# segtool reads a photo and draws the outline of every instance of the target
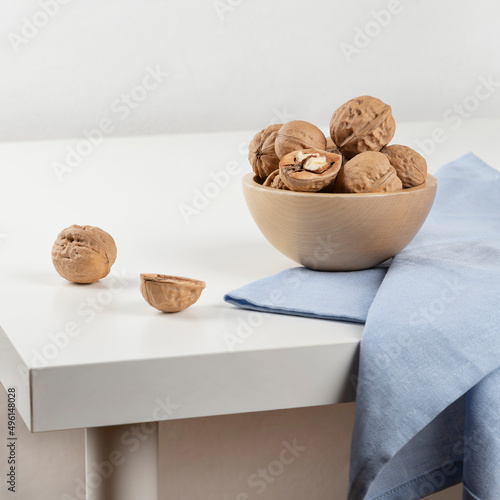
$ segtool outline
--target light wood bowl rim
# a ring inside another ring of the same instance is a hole
[[[257,176],[252,171],[243,177],[243,184],[248,187],[266,192],[272,192],[280,196],[307,196],[316,198],[320,197],[327,198],[368,198],[372,197],[377,198],[383,198],[393,196],[409,195],[409,194],[426,189],[432,189],[436,187],[438,182],[435,176],[431,174],[427,174],[425,183],[418,186],[397,191],[380,193],[330,193],[308,192],[300,192],[277,189],[261,185],[255,180]]]

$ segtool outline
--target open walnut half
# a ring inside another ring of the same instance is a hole
[[[305,149],[292,152],[284,156],[280,162],[280,177],[285,185],[292,191],[312,192],[316,192],[333,183],[342,165],[342,155],[321,150],[315,149]]]
[[[197,301],[206,285],[203,281],[188,278],[158,274],[140,274],[141,281],[140,290],[146,302],[153,307],[165,313],[179,312],[189,307]]]

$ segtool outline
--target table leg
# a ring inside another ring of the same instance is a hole
[[[86,472],[87,500],[135,500],[139,499],[158,500],[159,496],[158,489],[159,450],[157,421],[141,424],[91,428],[86,429]]]

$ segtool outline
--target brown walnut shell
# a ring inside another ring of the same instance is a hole
[[[289,190],[289,189],[283,182],[280,176],[280,174],[279,169],[277,169],[268,176],[263,184],[263,186],[284,190]]]
[[[395,169],[398,176],[402,182],[403,188],[411,188],[425,183],[427,175],[427,164],[425,159],[417,152],[407,146],[399,145],[389,145],[380,151],[387,156],[391,164]]]
[[[296,120],[286,123],[279,131],[275,143],[276,155],[281,159],[286,155],[294,151],[308,149],[312,148],[315,149],[325,150],[326,146],[326,138],[321,130],[313,124],[305,121]]]
[[[330,132],[332,140],[343,154],[350,158],[360,153],[368,151],[379,151],[389,143],[394,136],[396,125],[391,111],[391,107],[380,100],[370,96],[362,96],[350,100],[344,104],[333,113],[330,123]]]
[[[391,165],[388,159],[384,154],[377,152],[365,152],[356,156],[345,164],[340,171],[335,182],[335,192],[342,193],[367,193],[390,192],[398,191],[402,189],[402,184],[396,173],[396,171]]]
[[[283,125],[280,124],[270,126],[256,134],[250,143],[248,158],[255,174],[262,179],[264,179],[271,173],[279,167],[279,159],[276,154],[275,147],[275,142],[278,132]]]
[[[58,236],[52,248],[52,261],[57,272],[64,278],[71,282],[84,284],[93,283],[108,275],[117,255],[117,250],[114,240],[108,233],[97,227],[73,225],[63,230]]]
[[[330,152],[339,152],[338,148],[331,138],[332,137],[326,137],[327,141],[325,149],[325,151]]]
[[[342,156],[338,154],[316,149],[305,149],[292,152],[284,156],[280,161],[280,177],[284,184],[292,191],[309,192],[317,192],[334,182],[342,164]],[[309,164],[316,160],[317,164]]]
[[[331,153],[335,153],[341,155],[342,157],[342,167],[348,160],[348,158],[341,153],[341,152],[329,136],[327,139],[327,147],[326,151]],[[330,191],[326,191],[324,192],[328,192]]]
[[[187,308],[196,302],[199,298],[203,290],[207,286],[205,282],[188,278],[158,274],[140,274],[141,280],[140,290],[146,302],[153,307],[163,312],[167,313],[178,312]]]

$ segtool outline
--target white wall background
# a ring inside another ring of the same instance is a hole
[[[333,110],[348,98],[363,94],[373,94],[392,104],[397,120],[441,119],[443,112],[473,94],[480,77],[500,80],[500,3],[490,0],[463,2],[452,0],[367,0],[352,2],[333,0],[178,0],[84,0],[1,0],[0,35],[0,140],[76,137],[97,126],[102,118],[109,117],[114,121],[114,134],[137,134],[234,129],[254,129],[293,116],[326,125]],[[142,101],[120,111],[110,106],[141,83],[149,65],[170,73],[156,89],[150,91]],[[348,61],[341,50],[342,42],[354,45],[356,34],[367,29],[372,36],[363,48]],[[474,110],[474,118],[500,115],[500,91]],[[378,34],[372,14],[399,3],[399,11]],[[44,15],[41,4],[51,5],[54,14]]]

